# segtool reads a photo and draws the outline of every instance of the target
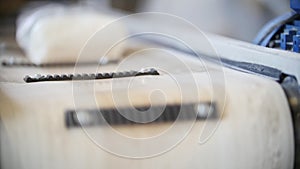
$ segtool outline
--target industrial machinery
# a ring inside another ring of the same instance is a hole
[[[71,9],[71,12],[64,12],[52,17],[41,16],[34,13],[28,14],[33,24],[23,24],[17,33],[17,41],[26,53],[7,52],[1,57],[0,76],[0,122],[1,168],[5,169],[66,168],[74,169],[89,168],[177,168],[200,168],[215,169],[220,168],[241,169],[291,169],[300,167],[300,122],[300,92],[299,88],[300,72],[300,58],[298,52],[299,27],[298,14],[277,23],[274,31],[266,31],[257,42],[260,46],[211,34],[201,32],[181,19],[166,14],[154,13],[137,14],[130,17],[126,16],[111,22],[110,18],[87,12],[79,16],[72,13],[78,9]],[[292,1],[292,5],[298,13],[298,1]],[[62,23],[67,25],[68,29],[61,28]],[[54,8],[60,10],[64,7],[59,6]],[[288,50],[273,49],[283,48]]]

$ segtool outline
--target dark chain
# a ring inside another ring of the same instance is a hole
[[[46,81],[59,81],[78,80],[86,80],[105,79],[117,78],[130,77],[148,75],[159,75],[159,73],[156,69],[152,68],[149,69],[143,69],[139,71],[130,71],[116,72],[104,73],[78,74],[71,74],[65,75],[67,74],[57,75],[58,74],[52,75],[40,75],[38,74],[34,76],[28,76],[28,75],[24,77],[24,81],[27,83],[37,82]]]

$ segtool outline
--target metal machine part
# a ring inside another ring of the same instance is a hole
[[[118,112],[135,115],[131,108],[110,109],[106,109],[76,110],[72,110],[66,111],[65,115],[66,125],[69,128],[73,127],[90,126],[103,125],[107,124],[112,125],[130,125],[145,124],[134,122],[137,121],[142,121],[138,118],[143,118],[143,121],[152,121],[146,124],[160,123],[167,122],[173,122],[177,120],[196,120],[212,118],[216,118],[218,115],[216,110],[216,103],[207,103],[189,104],[177,105],[173,105],[149,107],[136,107],[135,110],[142,110],[146,112],[140,112],[139,111],[140,115],[134,117],[136,121],[131,121]],[[162,112],[158,118],[153,117],[156,113],[162,111]]]
[[[74,74],[64,75],[66,74],[58,75],[42,75],[38,74],[34,76],[26,76],[24,77],[24,81],[27,83],[37,82],[48,81],[61,81],[80,80],[86,80],[105,79],[117,78],[128,77],[138,76],[149,75],[159,75],[159,72],[155,69],[153,68],[149,68],[151,69],[143,69],[139,71],[133,71],[115,72],[107,73],[103,73],[79,74]]]
[[[280,70],[271,67],[258,64],[251,63],[245,62],[240,62],[227,59],[223,59],[225,58],[221,59],[222,63],[226,66],[232,69],[237,70],[248,73],[266,77],[267,78],[274,80],[278,82],[282,82],[285,77],[290,76]]]
[[[295,154],[294,167],[295,169],[299,169],[300,167],[300,88],[298,85],[297,80],[293,77],[289,77],[291,76],[287,77],[286,77],[281,84],[281,85],[285,92],[287,96],[287,99],[289,103],[292,115],[294,129],[295,143]]]
[[[263,76],[269,79],[276,80],[274,81],[281,82],[286,76],[290,76],[281,70],[265,65],[242,61],[237,61],[230,59],[222,57],[222,58],[213,57],[202,55],[201,58],[202,59],[218,64],[222,64],[222,66],[224,66],[228,68],[240,71],[247,73],[254,74],[261,76]],[[150,39],[142,39],[148,42],[155,43],[168,48],[173,49],[180,52],[191,55],[192,56],[198,57],[196,53],[177,46],[173,44],[168,43],[164,41],[157,41],[157,39],[152,38],[154,39],[148,38]]]

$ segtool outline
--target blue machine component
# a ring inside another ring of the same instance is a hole
[[[286,24],[283,31],[280,35],[280,48],[284,50],[288,50],[299,53],[300,52],[299,48],[300,36],[300,20],[295,20],[290,24]]]
[[[300,53],[300,0],[290,0],[290,5],[294,12],[291,12],[281,16],[275,19],[270,22],[261,30],[257,36],[254,41],[255,44],[271,48],[275,48]]]
[[[300,0],[290,0],[290,7],[295,11],[298,13],[300,13]]]
[[[300,46],[299,48],[300,44],[300,38],[299,31],[297,35],[293,37],[294,44],[293,47],[293,51],[299,53],[300,53]]]

